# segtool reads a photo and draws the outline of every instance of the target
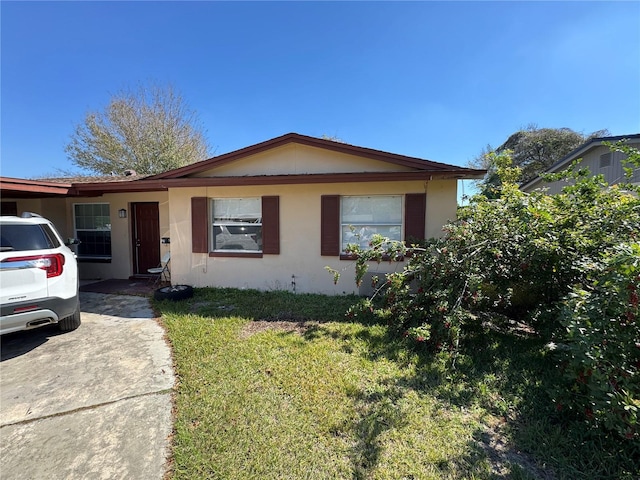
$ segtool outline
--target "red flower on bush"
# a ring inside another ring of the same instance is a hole
[[[630,293],[630,297],[629,295],[630,302],[633,307],[637,308],[639,303],[639,299],[637,291],[636,292],[635,287]],[[632,287],[632,285],[629,286]]]

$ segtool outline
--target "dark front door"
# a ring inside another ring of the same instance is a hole
[[[149,268],[158,267],[160,260],[160,243],[159,220],[159,211],[157,202],[146,202],[142,203],[133,203],[131,209],[133,213],[132,223],[133,225],[133,266],[134,274],[147,274]]]

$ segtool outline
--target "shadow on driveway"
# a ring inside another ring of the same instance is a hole
[[[60,335],[65,333],[59,330],[57,325],[48,325],[35,329],[26,331],[16,332],[4,335],[0,337],[0,363],[25,354],[43,345],[53,337]]]

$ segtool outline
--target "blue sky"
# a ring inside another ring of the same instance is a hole
[[[332,135],[352,144],[464,166],[488,144],[499,146],[510,134],[530,124],[552,128],[567,127],[585,134],[607,128],[613,136],[640,132],[640,2],[135,2],[1,2],[1,175],[32,178],[74,168],[63,151],[71,133],[89,110],[103,110],[113,92],[144,82],[172,83],[198,114],[217,155],[291,132],[314,136]]]

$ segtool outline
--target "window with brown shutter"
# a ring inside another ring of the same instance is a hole
[[[280,254],[279,229],[279,196],[264,196],[262,199],[262,227],[263,243],[262,250],[264,254]]]
[[[340,256],[340,196],[336,195],[323,195],[321,198],[321,255],[326,256]]]
[[[404,237],[405,241],[409,245],[413,242],[424,240],[425,236],[426,194],[422,193],[417,194],[407,194],[405,197],[405,214]]]
[[[398,196],[390,195],[356,196],[348,196],[326,195],[321,197],[321,255],[334,256],[341,256],[341,252],[346,243],[359,243],[365,249],[370,235],[377,233],[395,240],[400,240],[401,227],[404,227],[404,239],[411,243],[425,239],[426,193],[405,194],[405,216],[401,219],[401,204]],[[353,258],[343,254],[343,258]]]
[[[251,218],[237,214],[243,199],[217,199],[217,203],[223,210],[216,215],[216,200],[204,197],[195,197],[191,198],[192,218],[192,253],[208,253],[212,256],[262,257],[263,254],[280,254],[279,229],[279,196],[266,196],[261,198],[244,199],[252,205],[249,209],[253,213]],[[214,230],[212,236],[219,230],[223,233],[210,241],[210,228]],[[256,209],[254,200],[258,200]],[[211,210],[211,218],[208,217]]]
[[[208,213],[207,205],[209,200],[205,197],[192,197],[191,200],[192,238],[192,253],[208,253],[209,249],[208,230],[209,230]]]

